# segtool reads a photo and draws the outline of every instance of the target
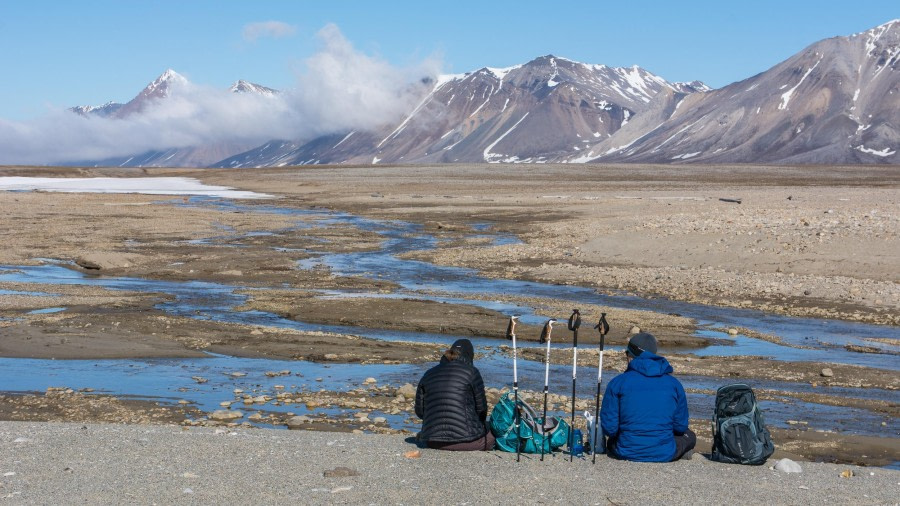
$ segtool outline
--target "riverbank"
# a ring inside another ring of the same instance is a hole
[[[453,453],[417,448],[402,436],[312,432],[146,426],[0,422],[0,454],[16,456],[0,464],[0,496],[22,503],[105,502],[172,503],[216,502],[225,497],[254,497],[267,502],[302,501],[307,504],[344,503],[489,503],[556,502],[602,504],[689,504],[727,502],[791,503],[890,504],[895,502],[900,472],[843,465],[802,463],[802,474],[786,474],[769,469],[769,465],[755,467],[718,464],[697,456],[691,460],[662,465],[631,463],[598,458],[597,465],[556,455],[542,462],[535,456],[525,456],[517,463],[515,455],[496,452]]]
[[[213,412],[205,413],[187,400],[165,402],[129,399],[60,387],[49,388],[46,392],[9,395],[0,395],[0,419],[8,421],[102,423],[148,425],[171,424],[186,427],[218,427],[230,430],[279,429],[414,436],[421,423],[412,410],[416,387],[410,383],[399,387],[372,383],[346,391],[310,390],[296,391],[284,388],[237,390]],[[828,462],[876,468],[898,464],[895,457],[900,451],[900,440],[895,438],[864,436],[809,428],[807,420],[792,420],[790,429],[769,426],[776,449],[773,459],[786,458],[806,462]],[[698,436],[697,452],[709,454],[712,440],[709,420],[691,418],[690,427]],[[570,396],[554,393],[548,397],[548,414],[568,419]],[[536,407],[542,406],[542,392],[520,389],[520,398]],[[488,388],[486,392],[490,407],[495,406],[506,389]],[[760,400],[789,397],[791,393],[760,390],[757,394]],[[593,399],[577,398],[576,412],[594,411]],[[272,376],[291,383],[290,371],[271,371]],[[585,419],[578,415],[574,425],[586,432]],[[896,406],[881,405],[888,415],[896,416]],[[208,379],[197,377],[197,381],[204,382]]]
[[[837,416],[844,432],[862,427],[889,452],[897,437],[896,381],[888,370],[900,344],[890,333],[898,320],[898,215],[900,174],[896,168],[650,167],[491,166],[321,168],[248,170],[3,168],[1,175],[180,175],[277,195],[273,200],[217,201],[166,196],[0,192],[0,206],[8,215],[0,264],[7,265],[0,283],[0,356],[58,360],[32,363],[68,379],[61,385],[30,371],[20,390],[42,391],[48,386],[106,389],[125,396],[140,388],[142,397],[187,397],[209,415],[237,389],[250,389],[227,374],[249,369],[233,356],[269,360],[303,360],[304,376],[291,379],[301,389],[336,391],[369,375],[395,386],[415,379],[453,338],[471,335],[488,359],[491,388],[509,382],[503,348],[507,314],[525,313],[517,332],[523,342],[534,341],[545,318],[565,319],[574,305],[589,319],[608,311],[614,327],[606,344],[621,347],[635,327],[655,333],[680,374],[692,375],[693,408],[707,409],[715,385],[738,380],[764,382],[777,430],[790,430],[788,420],[818,424]],[[811,432],[830,453],[807,456],[861,462],[860,445],[845,434]],[[479,269],[489,281],[401,259],[397,256]],[[60,359],[110,359],[96,365],[117,382],[109,386],[82,365]],[[728,326],[714,323],[722,306],[764,310],[738,314]],[[839,327],[840,320],[880,324],[873,337],[860,338],[856,327]],[[787,330],[779,314],[828,317]],[[711,304],[708,309],[657,303],[656,296]],[[539,361],[519,361],[530,382],[543,373]],[[131,368],[149,375],[165,368],[168,377],[133,383]],[[214,375],[215,391],[202,391],[191,377]],[[276,367],[254,362],[250,374],[296,368],[281,363]],[[593,347],[598,335],[585,324],[580,341]],[[564,323],[554,332],[554,344],[570,342]],[[41,414],[40,402],[20,405],[20,411]],[[533,280],[540,283],[503,284],[503,279]],[[554,351],[558,364],[566,364],[566,352]],[[373,372],[349,374],[347,364]],[[377,430],[404,423],[392,419]],[[260,405],[262,421],[271,415]]]

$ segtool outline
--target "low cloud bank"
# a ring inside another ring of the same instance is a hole
[[[328,25],[318,33],[321,49],[306,61],[305,71],[297,77],[296,86],[273,96],[232,92],[189,83],[176,83],[167,98],[153,101],[140,112],[123,118],[85,117],[66,110],[58,110],[31,121],[16,122],[0,119],[0,164],[50,164],[125,156],[149,151],[227,142],[257,145],[272,139],[303,140],[326,134],[352,130],[366,130],[395,121],[411,110],[431,86],[421,83],[424,77],[434,78],[439,72],[439,62],[429,59],[409,67],[396,67],[378,58],[358,52],[335,25]]]

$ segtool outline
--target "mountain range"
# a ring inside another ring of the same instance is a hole
[[[766,71],[716,90],[698,81],[675,84],[636,66],[623,68],[581,63],[549,55],[509,68],[483,68],[463,74],[442,76],[426,82],[429,90],[405,117],[365,130],[340,131],[310,139],[276,139],[250,146],[232,142],[160,150],[107,160],[79,161],[78,165],[254,167],[314,164],[523,163],[706,163],[829,164],[900,164],[900,20],[895,20],[861,33],[819,41]],[[72,107],[76,114],[121,118],[140,113],[151,101],[167,99],[169,89],[185,80],[170,69],[126,104],[108,103],[100,107]],[[243,80],[231,86],[231,92],[276,95],[278,91]]]

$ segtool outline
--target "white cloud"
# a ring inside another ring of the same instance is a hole
[[[168,97],[152,102],[140,112],[123,118],[85,117],[66,110],[57,110],[32,121],[16,122],[0,119],[0,164],[50,164],[128,156],[152,150],[230,143],[248,149],[274,139],[308,140],[320,135],[373,128],[397,122],[414,107],[431,86],[421,83],[423,77],[437,77],[439,63],[430,59],[410,67],[395,67],[384,60],[358,52],[334,25],[328,25],[318,33],[322,48],[307,60],[305,71],[298,75],[296,86],[273,96],[232,92],[186,82],[173,86]]]
[[[252,42],[262,37],[282,38],[293,35],[296,31],[296,27],[286,23],[278,21],[267,21],[263,22],[258,22],[250,23],[244,26],[242,33],[244,40]]]

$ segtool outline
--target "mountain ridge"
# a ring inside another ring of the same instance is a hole
[[[714,90],[699,81],[672,83],[638,66],[620,67],[583,63],[549,54],[507,68],[485,67],[461,74],[449,74],[422,81],[431,85],[405,116],[365,130],[349,129],[306,139],[274,138],[254,146],[233,146],[227,156],[212,158],[230,150],[212,145],[183,148],[192,155],[166,149],[103,161],[109,163],[149,166],[189,162],[214,167],[256,167],[315,164],[440,163],[746,163],[839,164],[900,163],[900,18],[861,32],[817,41],[766,71]],[[138,113],[152,100],[165,100],[171,87],[186,85],[187,80],[169,69],[128,103],[71,109],[78,114],[119,118]],[[235,93],[251,92],[278,98],[283,92],[239,79],[229,90]]]

